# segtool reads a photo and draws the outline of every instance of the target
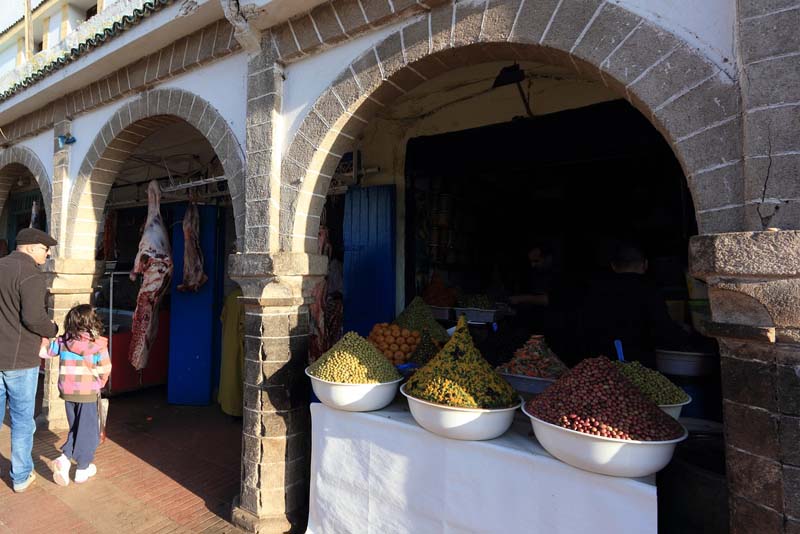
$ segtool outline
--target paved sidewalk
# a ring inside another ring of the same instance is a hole
[[[65,433],[55,434],[46,430],[37,430],[33,453],[38,479],[24,494],[13,494],[9,477],[10,431],[5,424],[0,432],[0,468],[2,472],[0,487],[0,533],[142,533],[155,534],[178,533],[241,533],[229,523],[231,503],[239,489],[241,438],[241,423],[224,415],[217,406],[205,407],[168,406],[165,401],[166,389],[158,388],[111,399],[106,442],[99,447],[95,461],[98,475],[85,484],[60,487],[53,482],[50,461],[60,454],[56,447],[64,442]]]

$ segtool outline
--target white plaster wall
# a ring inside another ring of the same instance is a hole
[[[23,140],[19,145],[28,148],[34,152],[40,160],[46,171],[48,181],[52,182],[54,150],[54,131],[50,129],[34,137]]]
[[[246,111],[247,55],[243,53],[238,53],[208,65],[190,72],[171,79],[158,87],[163,88],[179,88],[193,93],[205,99],[214,106],[226,120],[238,140],[241,147],[245,147]]]
[[[0,51],[0,76],[13,70],[16,66],[17,46],[16,39],[12,42],[8,43],[7,47]]]
[[[736,3],[730,0],[612,0],[611,1],[671,31],[697,47],[712,61],[734,78],[735,72],[735,55],[734,40],[736,16]]]
[[[65,197],[68,198],[74,181],[87,154],[98,133],[118,109],[138,96],[131,96],[81,115],[73,120],[71,133],[77,140],[72,146],[70,158],[69,181],[64,187],[65,191]]]
[[[67,34],[74,30],[80,23],[84,22],[85,16],[85,11],[70,4],[68,4],[67,17],[68,23]]]
[[[45,29],[47,36],[48,48],[51,48],[58,44],[60,40],[61,13],[59,9],[59,11],[53,14],[49,19],[48,28]]]

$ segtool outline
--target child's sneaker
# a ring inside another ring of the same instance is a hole
[[[69,480],[70,461],[63,453],[61,456],[52,462],[52,466],[54,482],[60,486],[68,486]]]
[[[97,471],[95,464],[91,464],[85,469],[80,469],[76,470],[75,478],[74,479],[76,483],[83,483],[89,480],[89,478],[96,475]]]

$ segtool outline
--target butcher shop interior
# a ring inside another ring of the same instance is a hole
[[[221,162],[206,139],[187,123],[169,119],[139,144],[116,177],[104,207],[104,223],[97,242],[97,259],[105,262],[105,270],[94,293],[94,303],[108,330],[113,367],[106,393],[135,405],[137,398],[148,405],[147,420],[159,417],[158,412],[170,406],[195,406],[210,418],[226,414],[232,423],[226,432],[235,438],[241,434],[242,396],[242,364],[241,309],[236,298],[238,286],[228,278],[226,258],[235,248],[235,230],[230,196]]]

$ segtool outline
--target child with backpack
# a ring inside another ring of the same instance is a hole
[[[74,482],[83,483],[96,474],[97,470],[93,461],[96,449],[99,444],[98,400],[111,372],[111,362],[108,350],[108,339],[99,335],[103,330],[103,324],[90,304],[74,306],[67,314],[64,325],[65,334],[51,342],[45,357],[59,357],[58,387],[65,404],[69,428],[67,440],[62,449],[62,455],[52,462],[54,481],[61,486],[68,486],[71,461],[75,461],[77,465]]]

